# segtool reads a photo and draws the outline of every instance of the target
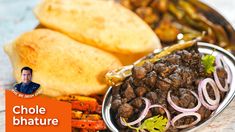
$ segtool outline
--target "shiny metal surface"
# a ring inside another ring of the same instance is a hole
[[[207,120],[202,123],[198,124],[195,126],[188,129],[184,129],[183,131],[193,131],[205,126],[209,123],[223,111],[229,104],[233,99],[235,95],[235,58],[231,53],[224,49],[215,45],[210,44],[202,42],[198,42],[199,52],[205,54],[211,54],[215,56],[219,54],[221,54],[223,55],[226,62],[229,66],[230,70],[232,74],[232,78],[230,84],[230,89],[223,101],[221,102],[219,106],[210,116]],[[110,112],[111,105],[112,95],[111,96],[112,87],[110,87],[105,95],[102,107],[102,115],[105,122],[110,130],[114,132],[118,132],[118,130],[113,122],[114,119],[113,118]]]
[[[0,34],[1,32],[0,41],[0,77],[0,85],[1,85],[2,82],[13,82],[14,80],[13,76],[12,75],[12,68],[10,64],[10,62],[7,56],[3,51],[2,46],[7,43],[8,43],[24,32],[33,30],[39,23],[37,19],[34,16],[32,10],[35,6],[36,4],[40,2],[40,0],[0,0]],[[219,14],[223,15],[222,16],[220,20],[224,19],[224,20],[228,21],[229,25],[233,25],[234,28],[235,26],[235,16],[234,18],[235,11],[234,6],[235,8],[235,1],[227,0],[199,0],[203,2],[204,2],[211,7],[216,10],[216,13],[211,15]],[[5,130],[5,112],[3,112],[5,108],[4,91],[3,87],[0,86],[0,126],[0,132],[4,132]],[[223,125],[224,127],[220,126],[221,130],[221,131],[232,132],[234,131],[233,128],[235,129],[235,120],[231,119],[227,124],[229,124],[227,127],[225,122]],[[228,118],[225,112],[221,116],[221,117],[226,119]],[[231,36],[234,36],[234,30],[228,34],[231,34]],[[233,110],[233,106],[229,109],[226,109],[230,111]],[[218,124],[218,120],[213,122],[216,122],[213,124]],[[220,131],[220,129],[216,128],[216,132]],[[234,106],[235,108],[235,101],[233,101]],[[215,127],[214,129],[210,131],[215,131]],[[231,114],[228,111],[227,114]]]

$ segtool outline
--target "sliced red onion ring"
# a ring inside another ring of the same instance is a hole
[[[216,84],[220,90],[220,91],[225,92],[227,92],[229,90],[228,86],[228,82],[226,78],[225,81],[225,87],[223,87],[219,80],[217,73],[217,69],[216,71],[217,67],[216,67],[215,71],[213,73]]]
[[[224,67],[226,72],[227,72],[227,83],[230,84],[232,80],[232,75],[230,74],[232,74],[229,67],[227,63],[224,63]]]
[[[189,91],[197,98],[197,102],[198,102],[197,106],[193,108],[183,108],[176,105],[172,100],[170,95],[171,93],[171,89],[168,93],[167,100],[170,105],[176,110],[180,112],[194,112],[198,110],[199,110],[199,109],[201,106],[201,102],[199,100],[198,95],[194,92],[190,90]]]
[[[228,87],[228,83],[230,83],[231,79],[231,72],[227,64],[224,60],[223,56],[219,54],[219,55],[216,56],[216,64],[215,71],[213,73],[216,84],[221,91],[226,92],[230,89]],[[217,68],[224,68],[227,73],[227,79],[225,79],[225,86],[223,87],[219,80],[217,72]]]
[[[166,113],[168,120],[168,122],[167,122],[165,130],[167,130],[170,126],[171,115],[170,114],[168,110],[164,107],[160,105],[156,104],[152,105],[148,108],[150,109],[156,107],[158,107],[164,109],[164,110]]]
[[[218,91],[217,87],[214,86],[216,86],[214,81],[212,80],[214,79],[208,78],[207,78],[203,80],[199,83],[198,88],[199,99],[200,101],[207,109],[214,110],[219,106],[220,95],[214,90],[217,89]],[[208,95],[207,91],[206,91],[206,87],[207,83],[211,84],[213,85],[211,85],[215,93],[215,97],[216,99],[214,100],[210,99],[209,95]],[[207,102],[204,100],[203,93],[204,95],[207,100]],[[206,92],[202,92],[204,91],[205,91]],[[202,90],[204,89],[205,89],[205,90]],[[206,93],[207,93],[206,95],[205,93]],[[209,103],[211,104],[208,104]],[[214,105],[211,105],[212,104]]]
[[[201,115],[199,113],[191,112],[185,112],[183,113],[182,113],[176,116],[172,119],[171,123],[174,128],[180,128],[180,129],[189,127],[193,126],[198,123],[201,119]],[[175,126],[175,122],[183,117],[185,117],[186,116],[193,116],[197,117],[197,120],[196,120],[190,124],[183,125],[177,126]]]
[[[209,78],[204,79],[201,83],[202,91],[204,96],[206,100],[210,105],[214,105],[219,104],[220,98],[220,94],[218,89],[213,79]],[[215,100],[211,99],[208,94],[206,86],[207,86],[207,82],[208,83],[212,86],[215,96]]]
[[[145,102],[145,107],[141,114],[140,114],[139,118],[134,121],[127,123],[123,122],[122,117],[120,117],[120,123],[124,126],[131,125],[129,126],[134,125],[142,121],[146,116],[149,110],[150,104],[151,106],[150,100],[144,97],[140,98],[143,99]]]
[[[221,61],[224,60],[221,54],[218,54],[216,57],[216,58],[215,62],[217,67],[223,67],[223,65]]]

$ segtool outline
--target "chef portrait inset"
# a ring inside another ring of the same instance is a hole
[[[26,94],[33,94],[37,91],[40,86],[40,84],[36,84],[38,83],[32,82],[32,80],[33,70],[31,68],[27,67],[23,67],[21,70],[21,78],[22,82],[15,85],[14,87],[18,92]]]

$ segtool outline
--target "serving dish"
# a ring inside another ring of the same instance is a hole
[[[213,56],[218,56],[216,55],[222,54],[224,57],[225,61],[228,65],[231,72],[232,79],[231,80],[229,88],[230,88],[229,92],[227,92],[226,96],[217,109],[211,114],[207,120],[192,127],[187,129],[182,130],[185,131],[193,131],[205,126],[209,123],[221,113],[229,104],[233,99],[235,95],[235,80],[234,75],[235,77],[235,71],[233,70],[231,70],[235,68],[235,58],[231,53],[224,49],[218,46],[207,43],[202,42],[198,42],[198,49],[200,53],[207,54],[211,54],[211,52]],[[118,130],[116,126],[113,121],[114,118],[110,112],[111,106],[112,94],[111,96],[112,87],[110,87],[104,97],[104,99],[102,107],[102,115],[105,122],[107,126],[110,130],[114,132],[118,132]],[[159,52],[159,50],[157,51],[155,51],[155,53]],[[138,60],[139,61],[142,59]]]
[[[221,25],[223,25],[223,27],[226,31],[227,34],[229,38],[230,43],[233,44],[234,44],[235,40],[234,37],[235,39],[234,35],[235,36],[233,27],[231,25],[226,19],[223,19],[225,18],[221,15],[219,13],[208,6],[202,3],[204,5],[208,7],[211,11],[209,11],[207,15],[211,21],[212,21]],[[229,50],[234,53],[233,50],[234,49],[227,49]],[[110,88],[109,91],[110,93]]]
[[[166,0],[145,0],[141,1],[135,0],[118,0],[121,4],[134,12],[144,20],[152,29],[157,35],[161,41],[163,47],[171,45],[183,40],[183,41],[187,41],[197,37],[203,32],[206,33],[202,40],[203,42],[212,43],[228,50],[234,54],[235,48],[235,33],[234,28],[229,21],[225,19],[223,14],[214,9],[203,0],[187,0],[189,1],[179,0],[172,1]]]

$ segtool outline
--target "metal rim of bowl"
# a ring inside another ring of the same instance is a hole
[[[215,118],[228,106],[235,96],[235,80],[234,75],[235,77],[235,71],[230,69],[234,69],[235,67],[235,58],[231,53],[224,49],[218,46],[211,44],[202,42],[198,42],[198,44],[199,52],[205,54],[209,54],[213,53],[214,57],[215,56],[218,54],[223,54],[232,74],[232,79],[230,85],[230,89],[228,93],[226,93],[226,95],[224,99],[220,104],[218,108],[214,111],[212,113],[208,119],[201,123],[200,123],[197,125],[187,129],[183,129],[182,131],[193,131],[206,126],[209,123]],[[110,110],[111,106],[111,101],[112,97],[111,93],[112,87],[109,87],[104,97],[103,103],[102,106],[102,115],[103,119],[110,130],[114,132],[118,132],[118,130],[112,122]]]

